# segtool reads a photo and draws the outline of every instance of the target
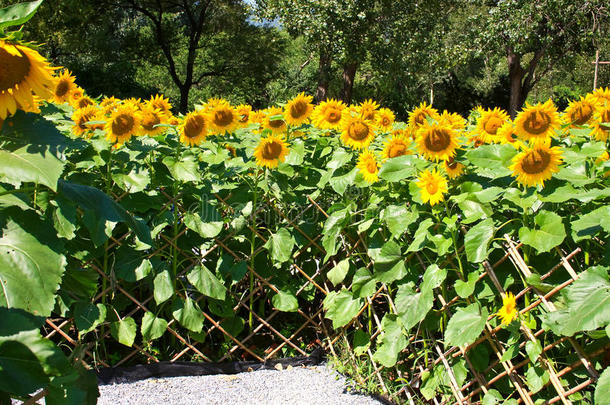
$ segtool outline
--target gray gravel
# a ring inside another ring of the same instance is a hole
[[[353,390],[346,379],[328,366],[323,365],[312,367],[291,367],[281,370],[263,370],[232,375],[223,375],[150,379],[131,383],[100,386],[99,405],[125,405],[129,404],[148,405],[157,404],[170,405],[217,404],[222,405],[245,404],[305,404],[309,405],[320,404],[339,404],[374,405],[383,404],[379,400],[363,395],[352,394]]]

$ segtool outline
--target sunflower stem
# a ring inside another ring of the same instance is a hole
[[[253,327],[253,311],[254,299],[253,295],[254,283],[254,268],[256,232],[256,220],[258,197],[258,192],[257,188],[258,184],[258,171],[255,177],[254,183],[252,187],[253,199],[253,203],[251,215],[252,226],[252,230],[250,242],[251,247],[250,252],[250,265],[249,290],[250,295],[249,302],[249,316],[248,320],[250,331]]]
[[[36,191],[36,187],[32,186],[33,187],[25,187],[18,189],[11,190],[7,190],[2,192],[0,192],[0,196],[8,195],[10,194],[23,193],[27,192]]]

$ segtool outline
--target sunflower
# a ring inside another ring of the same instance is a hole
[[[579,100],[575,100],[571,101],[565,111],[564,120],[565,123],[570,125],[570,127],[574,127],[588,124],[592,121],[595,111],[596,103],[595,98],[591,95],[587,95],[585,98],[581,96]]]
[[[286,132],[287,128],[286,121],[279,117],[283,116],[283,112],[281,108],[277,107],[271,107],[266,110],[266,112],[262,127],[265,129],[269,129],[275,135],[280,135]]]
[[[503,110],[497,107],[495,108],[481,111],[481,115],[477,122],[476,130],[479,134],[483,142],[488,143],[497,142],[497,131],[509,118],[508,114]]]
[[[432,171],[426,170],[419,175],[417,185],[420,189],[420,194],[423,202],[433,205],[445,199],[444,198],[443,194],[448,191],[448,187],[447,180],[434,169]]]
[[[321,129],[337,129],[341,127],[341,121],[343,117],[345,108],[345,104],[343,102],[333,99],[321,102],[314,110],[312,116],[312,120],[315,126]]]
[[[533,106],[526,102],[526,107],[517,116],[514,121],[517,135],[521,138],[529,142],[530,146],[534,147],[539,145],[550,146],[551,137],[560,126],[560,120],[556,107],[550,99],[543,104],[539,103]]]
[[[563,151],[558,147],[539,146],[539,147],[524,150],[513,158],[513,163],[509,168],[518,182],[526,186],[533,186],[538,185],[543,186],[545,181],[551,178],[552,174],[559,171],[559,165],[562,161],[561,155]]]
[[[442,123],[448,125],[452,128],[456,130],[463,130],[466,125],[466,121],[460,114],[454,113],[450,113],[445,109],[439,117],[439,123]]]
[[[523,143],[518,139],[516,134],[514,125],[511,120],[507,120],[497,131],[497,140],[502,144],[509,144],[513,146],[517,149],[525,148],[524,147]]]
[[[377,128],[387,132],[391,131],[395,120],[395,114],[391,110],[386,108],[383,108],[376,112],[376,117],[375,121]]]
[[[446,125],[435,123],[430,124],[426,122],[425,124],[421,126],[417,132],[417,146],[418,150],[426,159],[434,161],[443,160],[447,160],[455,155],[455,152],[458,146],[457,137],[455,131],[450,127]]]
[[[227,102],[222,102],[210,107],[208,114],[208,119],[211,129],[211,133],[222,135],[227,132],[232,132],[237,127],[239,118],[236,110]]]
[[[120,100],[119,100],[114,97],[104,97],[104,98],[100,103],[99,105],[102,110],[104,115],[110,115],[120,103]]]
[[[250,122],[250,117],[252,112],[252,108],[250,105],[246,104],[241,104],[236,107],[236,111],[238,116],[238,125],[239,127],[243,127],[247,126]]]
[[[184,118],[181,124],[178,125],[178,130],[180,134],[180,142],[189,146],[194,146],[205,140],[209,129],[209,116],[201,111],[195,111],[187,114]]]
[[[596,158],[595,164],[600,164],[602,163],[610,160],[610,155],[608,151],[604,151],[603,153]]]
[[[289,148],[283,137],[273,134],[272,134],[267,137],[261,139],[254,152],[254,156],[256,159],[256,164],[262,167],[273,168],[277,167],[279,163],[284,161],[289,152]]]
[[[392,135],[386,143],[382,155],[383,159],[389,159],[403,155],[410,154],[409,147],[412,143],[411,139],[406,137],[403,135]]]
[[[54,68],[50,67],[48,62],[36,51],[27,47],[0,40],[0,119],[4,119],[8,116],[15,113],[19,105],[26,106],[34,106],[33,93],[45,100],[50,99],[53,93],[54,79],[52,75]]]
[[[595,101],[598,106],[610,105],[610,88],[606,87],[607,88],[602,88],[600,87],[592,92],[591,95]]]
[[[158,109],[165,113],[167,115],[171,114],[171,112],[172,104],[168,101],[170,100],[161,95],[158,94],[154,96],[151,96],[150,100],[147,100],[146,103],[156,109]]]
[[[437,110],[430,105],[423,101],[419,106],[414,109],[409,115],[409,126],[416,128],[421,126],[427,122],[427,118],[431,118],[435,120],[439,120],[440,116]]]
[[[112,112],[110,119],[109,118],[105,126],[106,136],[109,141],[114,143],[123,144],[129,140],[133,136],[139,135],[141,130],[140,123],[141,122],[140,113],[135,105],[131,103],[125,103],[116,107],[116,110]]]
[[[89,131],[95,129],[91,126],[86,124],[87,122],[96,121],[98,116],[99,111],[95,105],[89,105],[82,108],[76,109],[73,114],[71,118],[74,123],[72,128],[72,132],[77,136],[82,136]],[[97,125],[96,128],[100,128]]]
[[[503,298],[503,305],[497,313],[496,315],[501,319],[503,324],[508,325],[517,317],[516,300],[515,296],[509,292]]]
[[[205,112],[209,112],[213,110],[215,108],[221,105],[230,104],[229,101],[225,100],[226,99],[213,97],[207,100],[203,105],[203,106],[202,110]]]
[[[75,104],[75,108],[79,109],[82,108],[87,107],[85,106],[95,105],[95,102],[88,96],[82,96]]]
[[[352,116],[346,113],[341,122],[341,126],[342,130],[341,135],[341,140],[344,145],[357,149],[363,149],[367,147],[375,137],[373,123],[359,116]]]
[[[141,125],[144,133],[150,136],[155,136],[159,135],[165,131],[165,128],[161,126],[156,127],[154,125],[165,124],[167,117],[163,111],[159,109],[152,106],[152,104],[145,104],[140,112],[141,114]]]
[[[358,159],[357,167],[365,180],[369,183],[374,183],[378,181],[379,164],[378,163],[375,154],[368,150],[364,150],[360,155]]]
[[[284,117],[287,124],[294,126],[298,126],[307,122],[312,113],[314,108],[312,104],[313,96],[306,96],[302,93],[287,102],[284,108]]]
[[[459,177],[463,172],[465,168],[465,166],[461,163],[455,161],[453,157],[448,160],[444,161],[444,167],[445,171],[450,179],[453,179]]]
[[[357,106],[355,110],[362,118],[375,122],[376,120],[379,107],[379,104],[371,99],[368,99],[363,102]]]
[[[594,119],[590,126],[593,128],[592,134],[594,138],[598,140],[603,142],[607,141],[610,137],[610,102],[603,107],[598,109],[594,116]]]
[[[53,101],[58,104],[62,104],[68,101],[69,96],[72,90],[76,87],[75,80],[76,79],[69,70],[64,70],[59,76],[55,78],[55,86],[53,92]]]
[[[69,94],[68,97],[68,103],[74,108],[78,108],[78,102],[83,96],[84,98],[84,91],[81,87],[75,86]]]

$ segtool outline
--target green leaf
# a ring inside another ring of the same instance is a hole
[[[589,239],[594,235],[601,231],[602,229],[609,233],[610,233],[610,206],[607,205],[582,215],[576,220],[571,222],[572,236],[575,242],[585,239]]]
[[[328,279],[332,282],[335,287],[342,282],[347,274],[349,269],[349,259],[344,259],[331,269],[327,274]]]
[[[362,304],[360,299],[355,299],[349,291],[344,289],[339,292],[334,291],[329,293],[325,298],[323,302],[323,307],[326,311],[326,318],[331,319],[333,323],[333,328],[337,329],[349,323],[358,313]]]
[[[468,150],[466,153],[466,157],[472,164],[476,166],[476,170],[481,176],[491,178],[496,178],[510,175],[512,172],[508,169],[512,159],[517,153],[514,147],[510,145],[483,145],[477,148]]]
[[[533,365],[534,364],[535,364],[538,357],[542,352],[542,348],[540,343],[537,339],[535,342],[531,340],[526,343],[525,349],[528,356]]]
[[[334,176],[329,179],[329,183],[333,189],[337,194],[343,195],[348,187],[354,184],[356,177],[358,173],[358,168],[354,167],[350,172],[340,176]]]
[[[388,283],[402,278],[406,275],[406,271],[400,246],[393,240],[388,240],[381,248],[377,247],[369,247],[368,252],[374,263],[374,267],[375,271],[374,276],[377,281]]]
[[[607,394],[610,393],[610,367],[607,367],[602,373],[599,378],[596,385],[595,389],[594,398],[594,403],[597,405],[610,405],[610,396]]]
[[[356,271],[352,280],[352,284],[351,289],[354,295],[359,298],[363,298],[372,296],[376,291],[376,284],[377,282],[368,269],[363,267]]]
[[[144,258],[144,257],[141,253],[136,251],[129,247],[121,247],[116,254],[116,258],[115,271],[117,276],[126,281],[132,283],[141,280],[149,275],[153,269],[150,260]]]
[[[416,175],[418,168],[422,168],[422,159],[420,159],[414,155],[405,155],[389,159],[383,164],[379,172],[379,176],[380,178],[389,182],[396,182],[407,178],[411,178]]]
[[[490,389],[484,396],[482,400],[482,405],[494,405],[499,404],[503,401],[504,397],[500,394],[500,392],[495,389]]]
[[[232,316],[223,320],[222,320],[220,324],[222,328],[226,331],[232,336],[237,336],[243,331],[245,324],[244,319],[238,316]],[[230,341],[231,340],[228,336],[224,336],[226,341]]]
[[[0,150],[0,180],[18,187],[25,182],[35,183],[44,185],[56,192],[58,185],[58,181],[63,171],[64,163],[53,154],[49,152],[44,153],[34,153],[28,152],[29,147],[23,147],[12,152],[4,150]]]
[[[402,328],[399,320],[396,315],[386,314],[383,319],[381,327],[382,333],[378,339],[378,347],[372,358],[386,367],[392,367],[396,364],[400,352],[405,349],[407,345],[407,341],[405,336],[402,332]]]
[[[467,260],[472,263],[478,263],[484,261],[488,256],[488,250],[489,244],[494,234],[494,226],[492,218],[487,218],[469,229],[465,236],[465,248]]]
[[[55,304],[55,295],[59,285],[66,266],[66,258],[58,252],[63,251],[63,245],[55,236],[54,230],[41,221],[38,216],[30,212],[14,211],[20,213],[14,217],[20,222],[8,218],[0,239],[0,294],[0,306],[11,308],[20,308],[38,315],[49,316]]]
[[[545,384],[549,381],[549,375],[547,371],[542,368],[537,366],[533,366],[527,370],[525,375],[527,384],[530,389],[532,393],[536,393],[542,389]]]
[[[285,228],[280,228],[276,234],[272,234],[264,246],[269,250],[272,260],[277,263],[283,263],[290,260],[292,257],[292,251],[296,242],[293,235]]]
[[[101,303],[96,304],[88,303],[79,303],[75,306],[74,317],[75,325],[79,333],[79,337],[95,329],[99,325],[106,320],[107,309],[105,305]]]
[[[175,320],[179,322],[183,326],[189,330],[196,333],[201,332],[205,318],[200,308],[190,297],[186,297],[186,301],[179,297],[175,299],[172,304],[172,314]]]
[[[289,292],[279,290],[279,292],[272,297],[272,303],[275,308],[281,311],[286,312],[296,312],[299,307],[297,298],[293,294]]]
[[[441,269],[437,264],[432,264],[426,268],[420,288],[421,291],[425,291],[427,290],[431,291],[435,288],[439,287],[447,277],[447,269]]]
[[[157,316],[151,312],[147,311],[144,315],[142,319],[141,328],[141,332],[142,336],[145,341],[151,341],[160,338],[165,332],[169,323],[164,319]]]
[[[57,206],[53,213],[53,222],[58,236],[70,240],[76,236],[77,214],[76,207],[62,198],[57,198],[55,202]]]
[[[226,288],[222,282],[209,270],[203,266],[196,266],[188,273],[187,277],[188,281],[200,292],[205,296],[220,300],[224,300],[226,293]]]
[[[137,327],[134,319],[130,317],[126,317],[121,320],[119,320],[110,324],[111,335],[120,343],[129,347],[133,345],[136,335]]]
[[[370,346],[371,340],[371,336],[365,331],[361,329],[356,329],[353,340],[353,351],[356,356],[361,356],[367,351]]]
[[[479,273],[474,271],[468,274],[468,280],[465,282],[461,280],[456,280],[454,287],[456,292],[460,297],[465,299],[471,296],[474,291],[477,282],[479,277]]]
[[[537,228],[532,229],[525,227],[520,228],[519,233],[520,240],[525,244],[533,247],[540,253],[549,251],[554,247],[562,243],[566,236],[565,229],[560,216],[552,212],[541,210],[534,219]]]
[[[432,219],[428,218],[419,224],[419,226],[413,237],[413,240],[407,249],[407,253],[411,252],[415,252],[423,249],[425,243],[429,234],[429,229],[433,223]]]
[[[565,180],[573,185],[580,187],[591,183],[595,181],[595,179],[588,176],[587,171],[586,162],[582,162],[562,167],[559,172],[554,175],[554,178]]]
[[[168,169],[174,179],[180,182],[197,182],[201,180],[201,176],[198,163],[193,155],[183,155],[181,159],[177,161],[173,156],[166,156],[162,162]]]
[[[174,289],[169,270],[165,269],[158,273],[155,277],[153,282],[154,294],[154,298],[157,305],[161,304],[174,295]]]
[[[539,290],[545,294],[552,290],[555,286],[550,284],[544,283],[541,279],[540,275],[536,273],[531,273],[526,279],[527,284],[532,286]]]
[[[408,331],[414,326],[423,320],[432,308],[433,304],[433,295],[431,289],[426,290],[416,293],[413,287],[413,283],[409,282],[400,286],[395,298],[395,304],[398,316],[401,318],[404,328]]]
[[[411,210],[405,205],[400,206],[390,205],[384,209],[382,216],[392,236],[398,237],[407,231],[408,227],[419,218],[419,214],[415,205]]]
[[[0,9],[0,31],[2,31],[8,27],[12,26],[21,25],[25,23],[34,16],[39,6],[42,4],[43,0],[37,0],[37,1],[17,3],[4,8]]]
[[[203,222],[199,214],[195,212],[187,212],[184,216],[184,223],[188,229],[190,229],[196,232],[204,238],[213,238],[218,235],[221,231],[223,227],[223,221],[211,222]]]
[[[151,181],[150,177],[150,173],[148,169],[144,168],[134,168],[127,174],[116,174],[112,176],[115,183],[125,191],[131,193],[135,193],[139,192],[144,191]]]
[[[337,253],[338,249],[337,240],[346,220],[347,214],[348,213],[347,209],[340,210],[333,213],[327,218],[322,233],[322,244],[326,252],[324,262]]]
[[[464,346],[470,344],[476,340],[484,329],[487,318],[489,314],[486,308],[481,309],[479,304],[475,303],[463,308],[459,308],[449,321],[445,335],[445,345],[460,346]]]

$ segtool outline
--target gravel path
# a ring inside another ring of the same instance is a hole
[[[328,366],[323,365],[311,367],[291,367],[281,370],[263,370],[232,375],[223,375],[150,379],[127,384],[120,384],[100,386],[99,405],[150,405],[155,404],[170,405],[216,404],[220,405],[257,404],[293,404],[322,405],[333,404],[378,405],[384,403],[369,396],[352,394],[348,392],[350,386],[346,379]]]

